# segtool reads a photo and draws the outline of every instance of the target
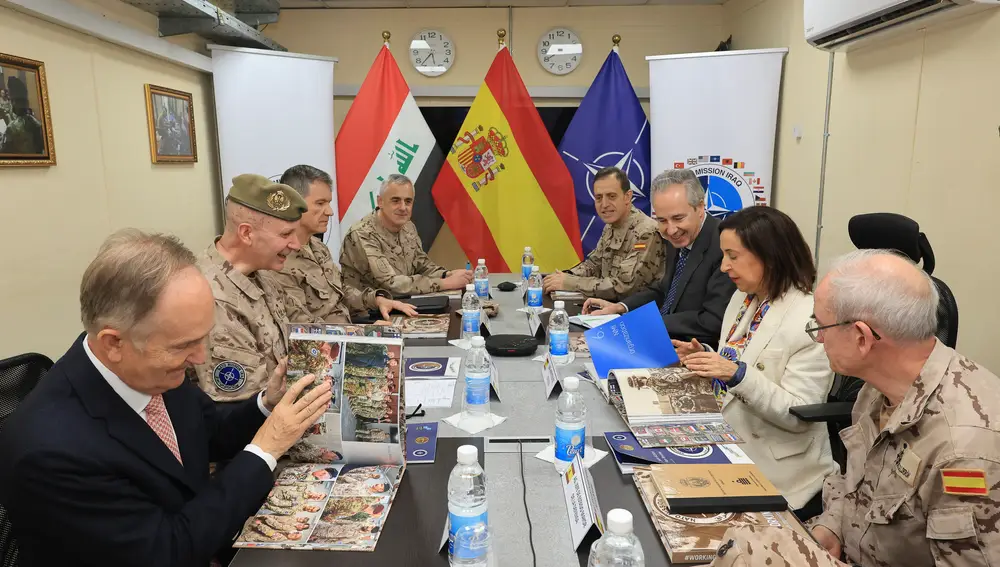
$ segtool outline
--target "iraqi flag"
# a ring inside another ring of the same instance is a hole
[[[415,198],[412,220],[416,226],[425,251],[429,249],[443,223],[431,195],[431,188],[444,158],[405,81],[387,44],[380,51],[351,106],[336,138],[335,146],[339,218],[342,236],[355,223],[375,209],[379,189],[383,179],[394,173],[406,175],[414,182]]]

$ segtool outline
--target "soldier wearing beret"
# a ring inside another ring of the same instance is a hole
[[[366,287],[388,289],[394,296],[405,296],[451,290],[464,290],[466,284],[473,282],[472,271],[463,269],[448,271],[432,262],[424,251],[415,226],[411,221],[414,193],[412,181],[404,175],[391,174],[382,182],[375,210],[351,227],[345,236],[340,259],[346,284],[360,289]]]
[[[665,245],[659,234],[657,223],[632,205],[632,192],[627,174],[617,167],[606,167],[596,173],[593,190],[596,211],[605,225],[597,246],[583,262],[567,271],[550,274],[544,279],[543,288],[546,293],[559,290],[580,292],[595,298],[616,301],[661,280],[665,270]]]
[[[215,325],[209,337],[208,361],[194,367],[200,387],[216,402],[230,402],[247,399],[262,390],[277,364],[287,353],[287,339],[284,327],[288,321],[286,303],[292,302],[265,271],[282,269],[288,256],[301,248],[296,233],[300,217],[308,208],[301,196],[289,186],[272,182],[260,175],[244,174],[234,178],[225,206],[226,223],[224,233],[200,255],[198,266],[211,284],[215,301]]]
[[[308,165],[296,165],[285,171],[279,183],[290,186],[302,196],[309,207],[300,220],[296,235],[301,248],[289,255],[282,270],[272,274],[287,296],[296,300],[285,306],[290,321],[296,323],[320,320],[330,324],[351,324],[351,315],[378,309],[386,320],[394,309],[411,316],[418,314],[412,306],[394,300],[386,290],[367,288],[360,289],[344,284],[340,270],[333,261],[329,249],[316,235],[326,232],[329,219],[333,214],[331,207],[332,195],[332,179],[327,173]]]
[[[1000,554],[1000,397],[996,394],[1000,380],[995,374],[940,342],[936,337],[939,293],[931,278],[907,259],[885,250],[859,250],[840,258],[815,290],[815,324],[805,329],[813,339],[823,344],[834,372],[861,378],[865,383],[853,408],[853,425],[840,433],[847,450],[846,474],[827,476],[823,493],[824,513],[812,520],[814,537],[835,557],[863,567],[890,565],[982,566],[995,564]]]

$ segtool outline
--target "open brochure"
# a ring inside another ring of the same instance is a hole
[[[405,471],[405,403],[400,372],[402,337],[398,328],[383,326],[310,326],[292,325],[289,330],[287,382],[291,384],[310,374],[316,376],[314,387],[327,378],[332,381],[334,396],[328,409],[288,454],[294,464],[283,471],[259,512],[248,520],[233,547],[271,547],[295,549],[351,550],[374,551],[381,528]]]
[[[450,321],[450,313],[442,314],[423,314],[410,317],[406,316],[394,316],[392,319],[393,326],[401,329],[404,338],[446,338],[448,333]]]

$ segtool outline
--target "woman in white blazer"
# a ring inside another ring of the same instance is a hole
[[[674,342],[685,366],[725,390],[722,415],[745,440],[743,449],[788,501],[790,506],[803,521],[822,512],[821,494],[824,477],[839,470],[832,457],[826,424],[802,422],[788,412],[791,407],[825,402],[834,378],[823,345],[813,342],[805,331],[813,316],[813,295],[816,273],[809,248],[794,222],[786,214],[769,207],[750,207],[737,212],[721,223],[720,245],[724,253],[720,269],[728,274],[738,289],[730,301],[723,320],[718,353],[708,351],[698,343]]]

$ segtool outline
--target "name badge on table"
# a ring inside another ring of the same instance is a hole
[[[556,366],[552,360],[548,352],[545,356],[541,370],[543,382],[545,389],[545,400],[550,399],[554,392],[557,396],[562,391],[561,380]]]
[[[577,454],[568,469],[561,474],[564,498],[566,503],[574,549],[575,551],[586,541],[593,541],[601,537],[604,529],[602,520],[603,516],[599,506],[592,477],[584,465],[580,454]]]

